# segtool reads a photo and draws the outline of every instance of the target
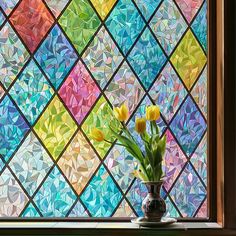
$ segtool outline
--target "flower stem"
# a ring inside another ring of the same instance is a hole
[[[104,139],[104,141],[110,144],[112,144],[114,143],[108,140]],[[125,145],[119,143],[115,143],[115,145],[117,145],[121,146],[126,147]]]

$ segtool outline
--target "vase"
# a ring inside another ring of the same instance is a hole
[[[142,205],[142,210],[146,219],[151,222],[160,222],[162,218],[166,211],[166,205],[164,199],[161,198],[160,193],[161,188],[163,183],[163,181],[153,182],[148,182],[146,181],[142,183],[147,186],[148,193],[145,199],[143,200]]]

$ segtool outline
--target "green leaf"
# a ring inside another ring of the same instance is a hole
[[[157,124],[156,125],[156,121],[151,121],[150,124],[151,122],[151,127],[153,134],[154,135],[158,135],[159,137],[159,128]]]
[[[143,173],[143,170],[142,172],[140,168],[139,170],[135,170],[133,173],[134,176],[139,179],[143,181],[148,181],[149,180],[147,176]]]
[[[138,145],[132,140],[131,140],[128,138],[122,135],[118,134],[110,127],[110,129],[112,133],[120,142],[126,146],[126,148],[129,148],[129,151],[128,149],[126,150],[133,153],[132,155],[137,159],[138,159],[139,162],[143,163],[144,157]]]
[[[155,144],[155,149],[153,149],[154,163],[154,167],[155,167],[161,163],[162,161],[162,159],[164,155],[166,147],[166,137],[165,135],[161,138],[163,139],[158,140],[160,141]]]

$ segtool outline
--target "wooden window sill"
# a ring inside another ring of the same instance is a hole
[[[236,235],[236,231],[222,229],[220,225],[216,223],[196,222],[184,222],[176,223],[171,226],[163,228],[148,228],[140,227],[134,224],[130,223],[122,223],[116,222],[112,223],[100,222],[0,222],[0,235],[65,235],[96,236],[100,235],[107,236],[138,236],[145,235],[149,236],[160,235],[176,236],[179,235],[183,236],[192,235],[190,236],[199,235],[197,236],[212,235]]]

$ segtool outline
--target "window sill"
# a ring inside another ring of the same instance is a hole
[[[171,226],[163,228],[148,228],[140,227],[134,224],[130,223],[123,223],[113,222],[115,223],[97,222],[16,222],[0,222],[0,229],[1,235],[57,235],[78,235],[83,236],[90,235],[99,236],[97,235],[110,236],[120,236],[123,234],[124,236],[128,234],[129,236],[144,235],[150,236],[155,235],[169,235],[167,236],[176,235],[187,235],[192,235],[190,236],[199,235],[203,236],[206,235],[236,235],[236,231],[222,229],[220,225],[216,223],[208,223],[204,222],[198,223],[183,222],[177,223]]]

